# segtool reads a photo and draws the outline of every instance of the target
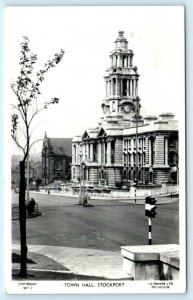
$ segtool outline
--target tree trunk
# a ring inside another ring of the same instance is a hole
[[[20,268],[20,275],[23,279],[24,278],[27,276],[27,254],[26,235],[26,215],[25,196],[26,187],[25,176],[25,161],[20,161],[20,178],[19,197],[19,213],[20,233],[20,253],[21,257]]]

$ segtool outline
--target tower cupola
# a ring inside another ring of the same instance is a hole
[[[128,41],[127,40],[123,35],[124,35],[124,31],[121,30],[117,33],[119,34],[116,40],[115,41],[115,49],[118,49],[127,50],[128,45]]]
[[[106,97],[102,103],[102,107],[104,115],[103,119],[107,121],[111,120],[115,121],[116,120],[123,121],[125,124],[130,122],[131,118],[135,115],[140,113],[140,106],[139,104],[140,100],[138,96],[138,80],[139,76],[137,71],[137,67],[133,65],[133,57],[134,55],[132,50],[128,49],[128,42],[124,35],[124,31],[120,30],[118,33],[118,37],[115,41],[115,46],[114,50],[110,54],[110,66],[107,70],[108,74],[104,77],[106,84]]]

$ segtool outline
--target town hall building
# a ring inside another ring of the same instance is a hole
[[[178,123],[175,119],[173,113],[164,113],[157,116],[148,116],[142,117],[140,113],[141,107],[141,100],[138,94],[139,76],[137,68],[134,64],[133,60],[134,54],[132,50],[128,49],[128,42],[124,35],[124,31],[119,31],[114,50],[110,54],[110,66],[105,77],[106,95],[101,105],[103,114],[101,121],[97,127],[86,129],[81,136],[74,137],[72,141],[72,158],[71,175],[72,181],[79,181],[83,178],[86,183],[95,186],[103,185],[111,187],[117,187],[130,186],[133,182],[137,185],[157,185],[170,182],[171,183],[178,184]]]

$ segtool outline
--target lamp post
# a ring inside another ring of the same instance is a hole
[[[42,139],[37,139],[39,140],[35,140],[29,147],[28,156],[27,154],[27,159],[26,174],[27,175],[26,178],[27,180],[26,187],[27,194],[26,197],[27,195],[26,199],[27,205],[29,202],[29,170],[30,172],[29,167],[29,156],[31,147],[37,142],[44,140]]]
[[[83,190],[82,197],[84,201],[84,182],[85,184],[84,180],[85,170],[86,163],[84,162],[82,162],[82,176],[83,174],[82,178],[83,184],[82,183]]]
[[[139,100],[137,100],[137,104],[136,115],[136,185],[138,185],[139,178],[138,177],[138,126],[139,110]]]
[[[83,155],[81,149],[79,153],[80,161],[80,180],[79,195],[79,204],[83,204],[81,203],[82,191],[82,157]]]
[[[136,166],[135,181],[135,204],[136,202],[136,195],[137,187],[139,182],[138,169],[138,126],[139,110],[139,97],[137,100],[136,115],[135,113],[136,123]]]

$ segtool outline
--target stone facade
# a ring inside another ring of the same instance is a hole
[[[70,138],[48,138],[46,134],[45,134],[42,151],[42,182],[45,186],[46,185],[56,180],[65,181],[70,179],[71,175],[70,169],[72,145],[72,139]]]
[[[103,115],[100,122],[97,127],[85,130],[82,136],[74,137],[72,143],[72,180],[76,181],[84,178],[88,184],[99,185],[106,185],[112,187],[118,187],[127,186],[134,182],[138,185],[149,184],[160,184],[164,182],[170,182],[177,183],[178,179],[178,122],[174,119],[174,115],[170,113],[165,113],[158,116],[147,116],[143,118],[140,114],[141,104],[141,100],[138,95],[139,75],[137,71],[137,67],[133,65],[133,51],[128,49],[128,44],[123,31],[119,31],[118,37],[115,42],[115,48],[110,54],[110,66],[105,77],[106,91],[105,99],[102,102],[102,107]]]

